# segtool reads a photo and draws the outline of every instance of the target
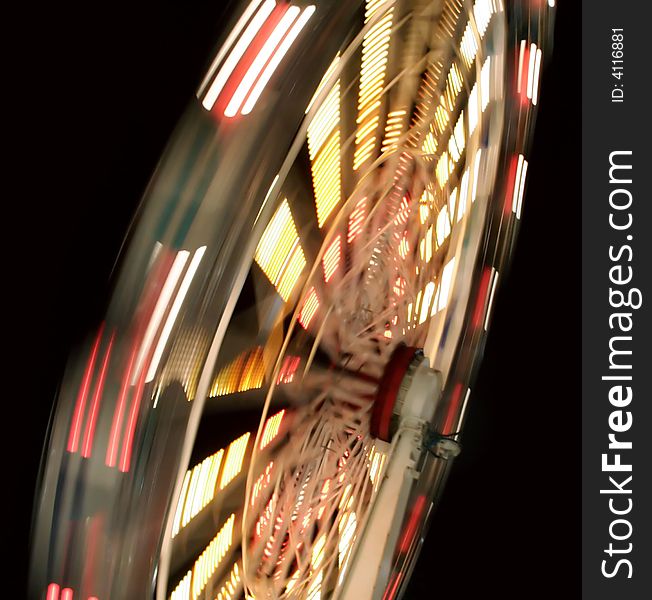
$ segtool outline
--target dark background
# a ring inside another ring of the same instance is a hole
[[[5,111],[6,147],[10,153],[6,178],[11,184],[4,200],[5,297],[11,308],[4,313],[8,418],[5,423],[12,510],[9,531],[22,580],[25,576],[34,485],[52,405],[69,350],[102,312],[109,277],[129,222],[166,142],[202,76],[228,5],[193,1],[173,4],[121,6],[115,3],[28,7],[29,13],[5,19],[14,39],[5,73],[12,75],[4,94],[12,106]],[[503,598],[579,597],[580,579],[580,117],[580,38],[579,3],[560,2],[553,59],[543,76],[535,144],[531,153],[521,232],[511,272],[501,283],[483,365],[471,397],[462,453],[456,464],[407,593],[408,599],[447,595],[467,599],[480,592]]]

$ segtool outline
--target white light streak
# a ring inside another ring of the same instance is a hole
[[[300,12],[299,8],[295,6],[291,6],[287,10],[268,38],[245,74],[224,111],[224,115],[228,117],[234,117],[238,112],[247,95],[274,51]]]
[[[275,0],[266,0],[249,24],[227,58],[207,92],[202,104],[206,110],[212,110],[215,103],[224,86],[253,40],[258,33],[265,22],[276,6]]]
[[[171,308],[160,336],[153,356],[150,365],[145,381],[150,382],[155,376],[161,358],[171,332],[192,281],[195,275],[206,249],[205,245],[196,250],[186,273],[180,286],[173,304]]]
[[[154,309],[146,330],[138,353],[131,384],[133,386],[137,382],[155,336],[177,284],[189,255],[189,251],[179,251],[174,261]]]
[[[283,40],[258,80],[242,109],[242,114],[246,114],[250,113],[267,84],[278,66],[311,16],[315,11],[315,5],[310,5],[304,10],[299,18],[294,24],[287,35]]]

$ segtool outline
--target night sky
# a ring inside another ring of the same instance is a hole
[[[11,251],[7,290],[15,307],[8,317],[9,376],[17,390],[9,394],[11,421],[21,423],[20,453],[11,450],[19,492],[15,498],[19,517],[12,519],[11,532],[19,544],[20,569],[25,572],[34,485],[53,400],[68,352],[102,313],[108,281],[127,227],[166,142],[203,73],[226,8],[190,0],[173,6],[64,6],[52,5],[12,21],[19,32],[12,69],[17,78],[7,94],[16,107],[4,116],[16,130],[11,152],[18,168],[10,170],[16,191],[5,199],[17,213],[6,219],[5,251]],[[471,396],[462,452],[452,473],[406,597],[410,599],[448,595],[466,599],[479,592],[505,599],[579,596],[580,577],[580,183],[580,35],[578,3],[562,2],[559,8],[553,61],[543,75],[535,143],[531,154],[521,231],[511,272],[501,281],[484,362]]]

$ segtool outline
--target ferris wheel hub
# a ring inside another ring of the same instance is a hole
[[[438,372],[430,368],[428,360],[421,349],[400,344],[394,351],[379,382],[370,423],[370,431],[373,436],[389,443],[405,418],[414,417],[427,421],[434,415],[434,408],[441,391],[441,379]]]

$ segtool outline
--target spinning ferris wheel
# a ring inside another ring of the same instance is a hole
[[[96,600],[148,598],[180,600],[296,599],[392,600],[402,595],[437,500],[460,445],[460,435],[497,288],[518,231],[527,176],[529,139],[540,92],[539,84],[552,33],[555,1],[457,0],[369,0],[365,2],[254,0],[240,7],[158,167],[129,240],[106,317],[66,372],[49,436],[37,500],[32,555],[31,594],[49,600]]]

